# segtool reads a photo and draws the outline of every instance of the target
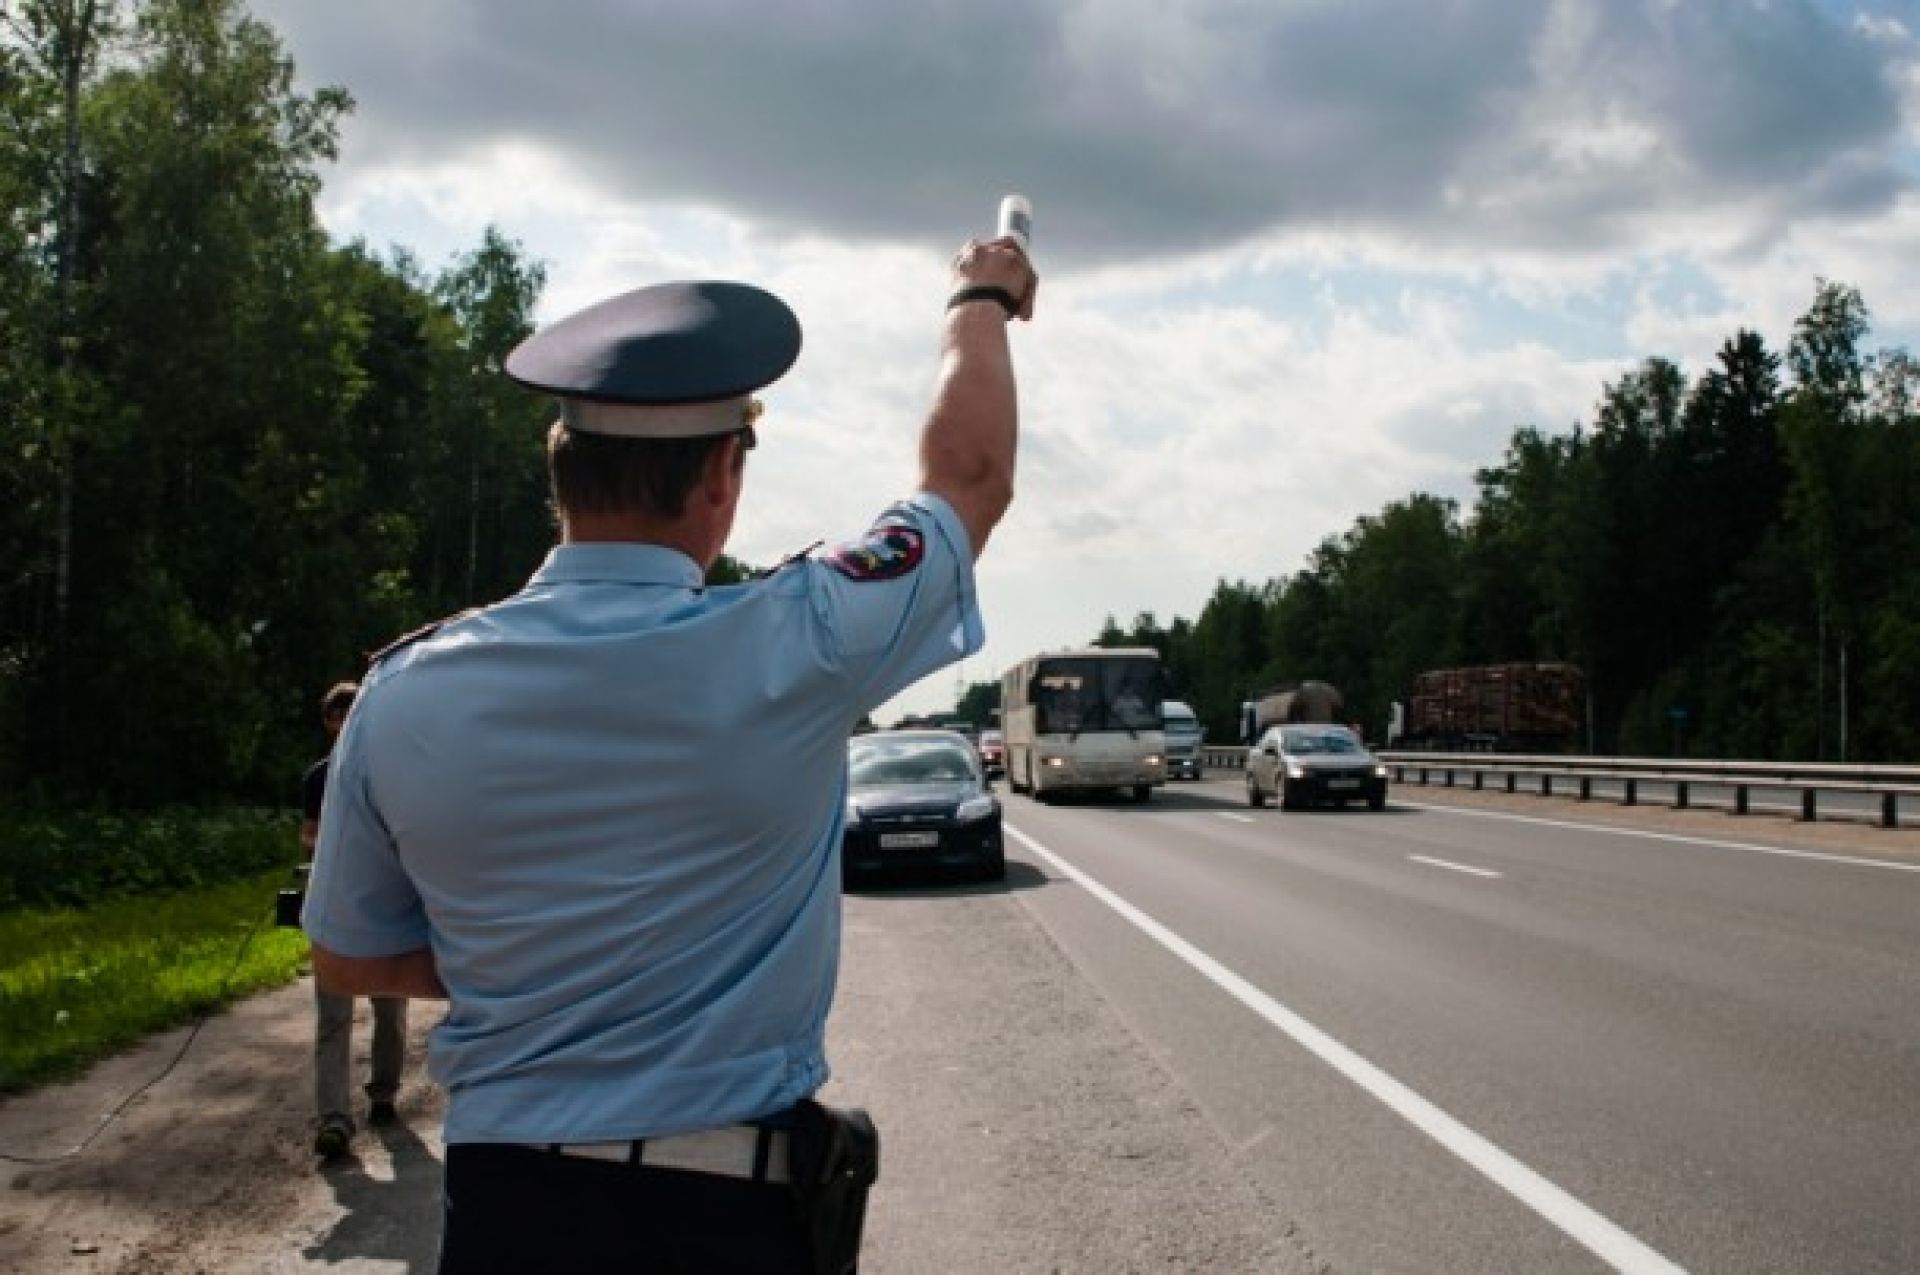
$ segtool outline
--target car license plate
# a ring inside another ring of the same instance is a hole
[[[1328,781],[1327,786],[1330,790],[1347,790],[1358,789],[1362,783],[1357,779],[1334,779]]]
[[[938,846],[941,835],[937,832],[925,831],[923,832],[901,832],[880,834],[879,841],[881,847],[891,849],[928,848]]]

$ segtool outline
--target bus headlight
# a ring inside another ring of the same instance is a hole
[[[1156,766],[1162,764],[1163,758],[1156,754],[1148,754],[1143,760],[1145,765],[1150,766]]]
[[[1057,756],[1048,756],[1043,759],[1043,764],[1050,768],[1061,768],[1065,766],[1065,758]]]
[[[1297,764],[1289,764],[1286,770],[1287,776],[1292,779],[1304,779],[1306,774],[1305,769],[1301,766]]]

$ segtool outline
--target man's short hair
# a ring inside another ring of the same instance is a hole
[[[344,718],[351,708],[359,691],[359,684],[351,681],[344,681],[335,684],[326,691],[321,700],[322,717],[323,721],[330,720],[336,717]]]
[[[547,448],[549,477],[560,514],[636,514],[647,517],[669,519],[681,516],[712,452],[736,435],[724,434],[682,438],[637,438],[585,432],[556,421],[549,431]]]

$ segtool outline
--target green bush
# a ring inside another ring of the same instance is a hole
[[[290,812],[258,810],[228,811],[173,810],[154,814],[126,815],[103,812],[44,812],[0,813],[0,911],[22,908],[79,908],[110,900],[213,886],[290,865],[298,859],[297,827]]]
[[[296,930],[273,928],[270,918],[274,889],[284,881],[280,873],[269,872],[211,887],[179,891],[161,899],[124,899],[84,910],[21,908],[0,917],[0,1095],[20,1091],[44,1081],[74,1075],[88,1064],[159,1030],[261,989],[282,985],[297,977],[309,953],[305,936]]]

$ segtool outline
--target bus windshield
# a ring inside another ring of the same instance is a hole
[[[1029,696],[1037,711],[1036,730],[1049,734],[1071,734],[1099,731],[1133,731],[1161,729],[1160,704],[1163,693],[1163,673],[1155,660],[1139,658],[1110,659],[1072,657],[1045,661],[1034,676]]]

